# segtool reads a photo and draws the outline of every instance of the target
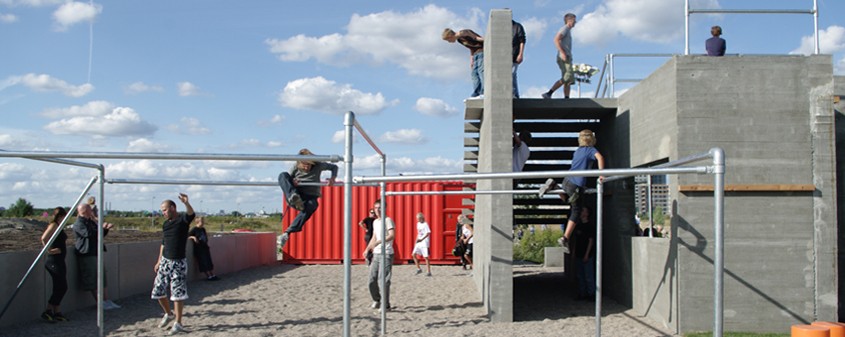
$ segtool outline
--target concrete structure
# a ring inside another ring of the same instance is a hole
[[[676,56],[619,98],[616,118],[605,122],[617,137],[606,154],[610,167],[627,167],[680,158],[718,146],[725,149],[727,161],[725,216],[725,331],[788,331],[790,325],[818,320],[837,320],[839,305],[837,262],[837,203],[833,99],[834,83],[830,56],[748,56],[732,57]],[[669,181],[673,217],[671,239],[631,238],[633,213],[631,181],[612,183],[605,213],[605,291],[611,297],[679,332],[712,329],[713,199],[709,193],[698,193],[713,187],[707,177],[683,175]]]
[[[105,264],[108,286],[108,299],[119,301],[119,299],[140,294],[150,294],[155,274],[151,272],[159,253],[160,240],[136,243],[116,244],[106,244]],[[254,267],[276,263],[276,245],[274,233],[250,233],[248,234],[231,234],[209,238],[216,275],[222,275]],[[20,323],[38,320],[45,307],[52,290],[51,278],[44,268],[43,259],[38,264],[12,303],[9,309],[0,320],[0,328]],[[38,254],[37,250],[19,252],[0,253],[0,263],[3,267],[3,273],[0,273],[0,300],[6,303],[27,269]],[[79,289],[76,259],[70,246],[67,261],[69,290],[62,302],[61,308],[65,313],[96,305],[90,293]],[[187,244],[187,254],[189,261],[189,279],[194,281],[204,279],[204,274],[198,272],[193,261],[193,245]],[[149,305],[157,307],[157,303],[151,300]]]
[[[479,138],[479,149],[478,172],[506,172],[512,169],[511,149],[512,145],[511,136],[512,108],[513,100],[511,70],[512,65],[511,42],[511,10],[492,10],[490,16],[485,40],[484,63],[484,113],[481,119]],[[488,315],[494,322],[509,322],[513,320],[513,295],[512,264],[513,252],[511,223],[500,219],[512,219],[513,198],[509,195],[477,195],[476,200],[474,254],[474,267],[473,276]],[[511,190],[512,182],[508,180],[485,180],[477,182],[477,188],[481,190]]]

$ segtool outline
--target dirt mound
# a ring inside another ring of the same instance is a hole
[[[34,250],[38,250],[42,248],[40,238],[47,225],[47,222],[35,219],[21,218],[0,218],[0,252]],[[143,232],[135,230],[123,230],[114,227],[104,239],[106,244],[115,243],[137,242],[161,240],[161,232]],[[70,227],[73,223],[68,223],[66,227],[65,231],[68,236],[67,246],[72,249],[74,241],[74,235]]]

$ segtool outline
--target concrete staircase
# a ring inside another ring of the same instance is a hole
[[[549,99],[518,99],[513,101],[514,131],[530,131],[534,139],[529,143],[531,154],[525,166],[524,171],[568,170],[571,158],[578,145],[577,140],[578,132],[584,129],[593,130],[601,139],[601,120],[616,115],[616,99]],[[568,206],[564,205],[556,195],[540,198],[535,194],[516,194],[513,201],[514,226],[523,224],[530,225],[546,224],[550,225],[565,224]],[[466,104],[464,132],[465,132],[464,172],[477,172],[477,163],[479,151],[479,132],[483,119],[483,100],[468,100]],[[513,182],[514,189],[537,190],[546,179],[524,179]]]

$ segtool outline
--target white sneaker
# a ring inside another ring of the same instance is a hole
[[[555,182],[553,178],[548,178],[546,182],[540,188],[538,192],[539,197],[542,198],[548,191],[552,189],[555,184]]]
[[[289,234],[287,233],[283,233],[279,238],[279,246],[281,250],[285,245],[289,238]]]
[[[170,330],[169,335],[174,335],[185,331],[180,323],[176,322],[176,324],[175,322]]]
[[[103,302],[103,310],[110,310],[119,309],[122,307],[110,300],[107,300]]]
[[[380,307],[380,303],[378,301],[374,301],[371,306],[372,309],[376,309]]]
[[[160,322],[158,326],[160,328],[166,328],[169,322],[175,319],[175,315],[170,314],[172,315],[165,314]]]

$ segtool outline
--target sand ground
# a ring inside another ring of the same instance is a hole
[[[495,323],[486,318],[474,284],[460,266],[432,266],[433,277],[414,275],[415,267],[411,265],[394,266],[391,302],[395,308],[388,312],[386,326],[388,335],[433,337],[440,336],[595,336],[594,302],[573,301],[571,289],[567,289],[562,268],[550,269],[537,266],[514,266],[515,323]],[[183,325],[191,336],[341,336],[343,320],[343,267],[339,265],[317,265],[311,266],[273,265],[225,275],[218,282],[198,281],[190,284]],[[145,294],[115,301],[124,308],[105,312],[105,331],[108,336],[166,336],[168,331],[156,327],[163,313],[158,305]],[[97,336],[96,312],[93,307],[66,314],[72,321],[52,324],[35,319],[0,331],[0,336]],[[603,303],[602,336],[673,336],[648,318],[639,317],[626,308],[606,298]],[[367,271],[365,266],[355,265],[352,269],[351,328],[352,336],[377,336],[381,330],[380,312],[369,308],[372,302],[367,289]]]

